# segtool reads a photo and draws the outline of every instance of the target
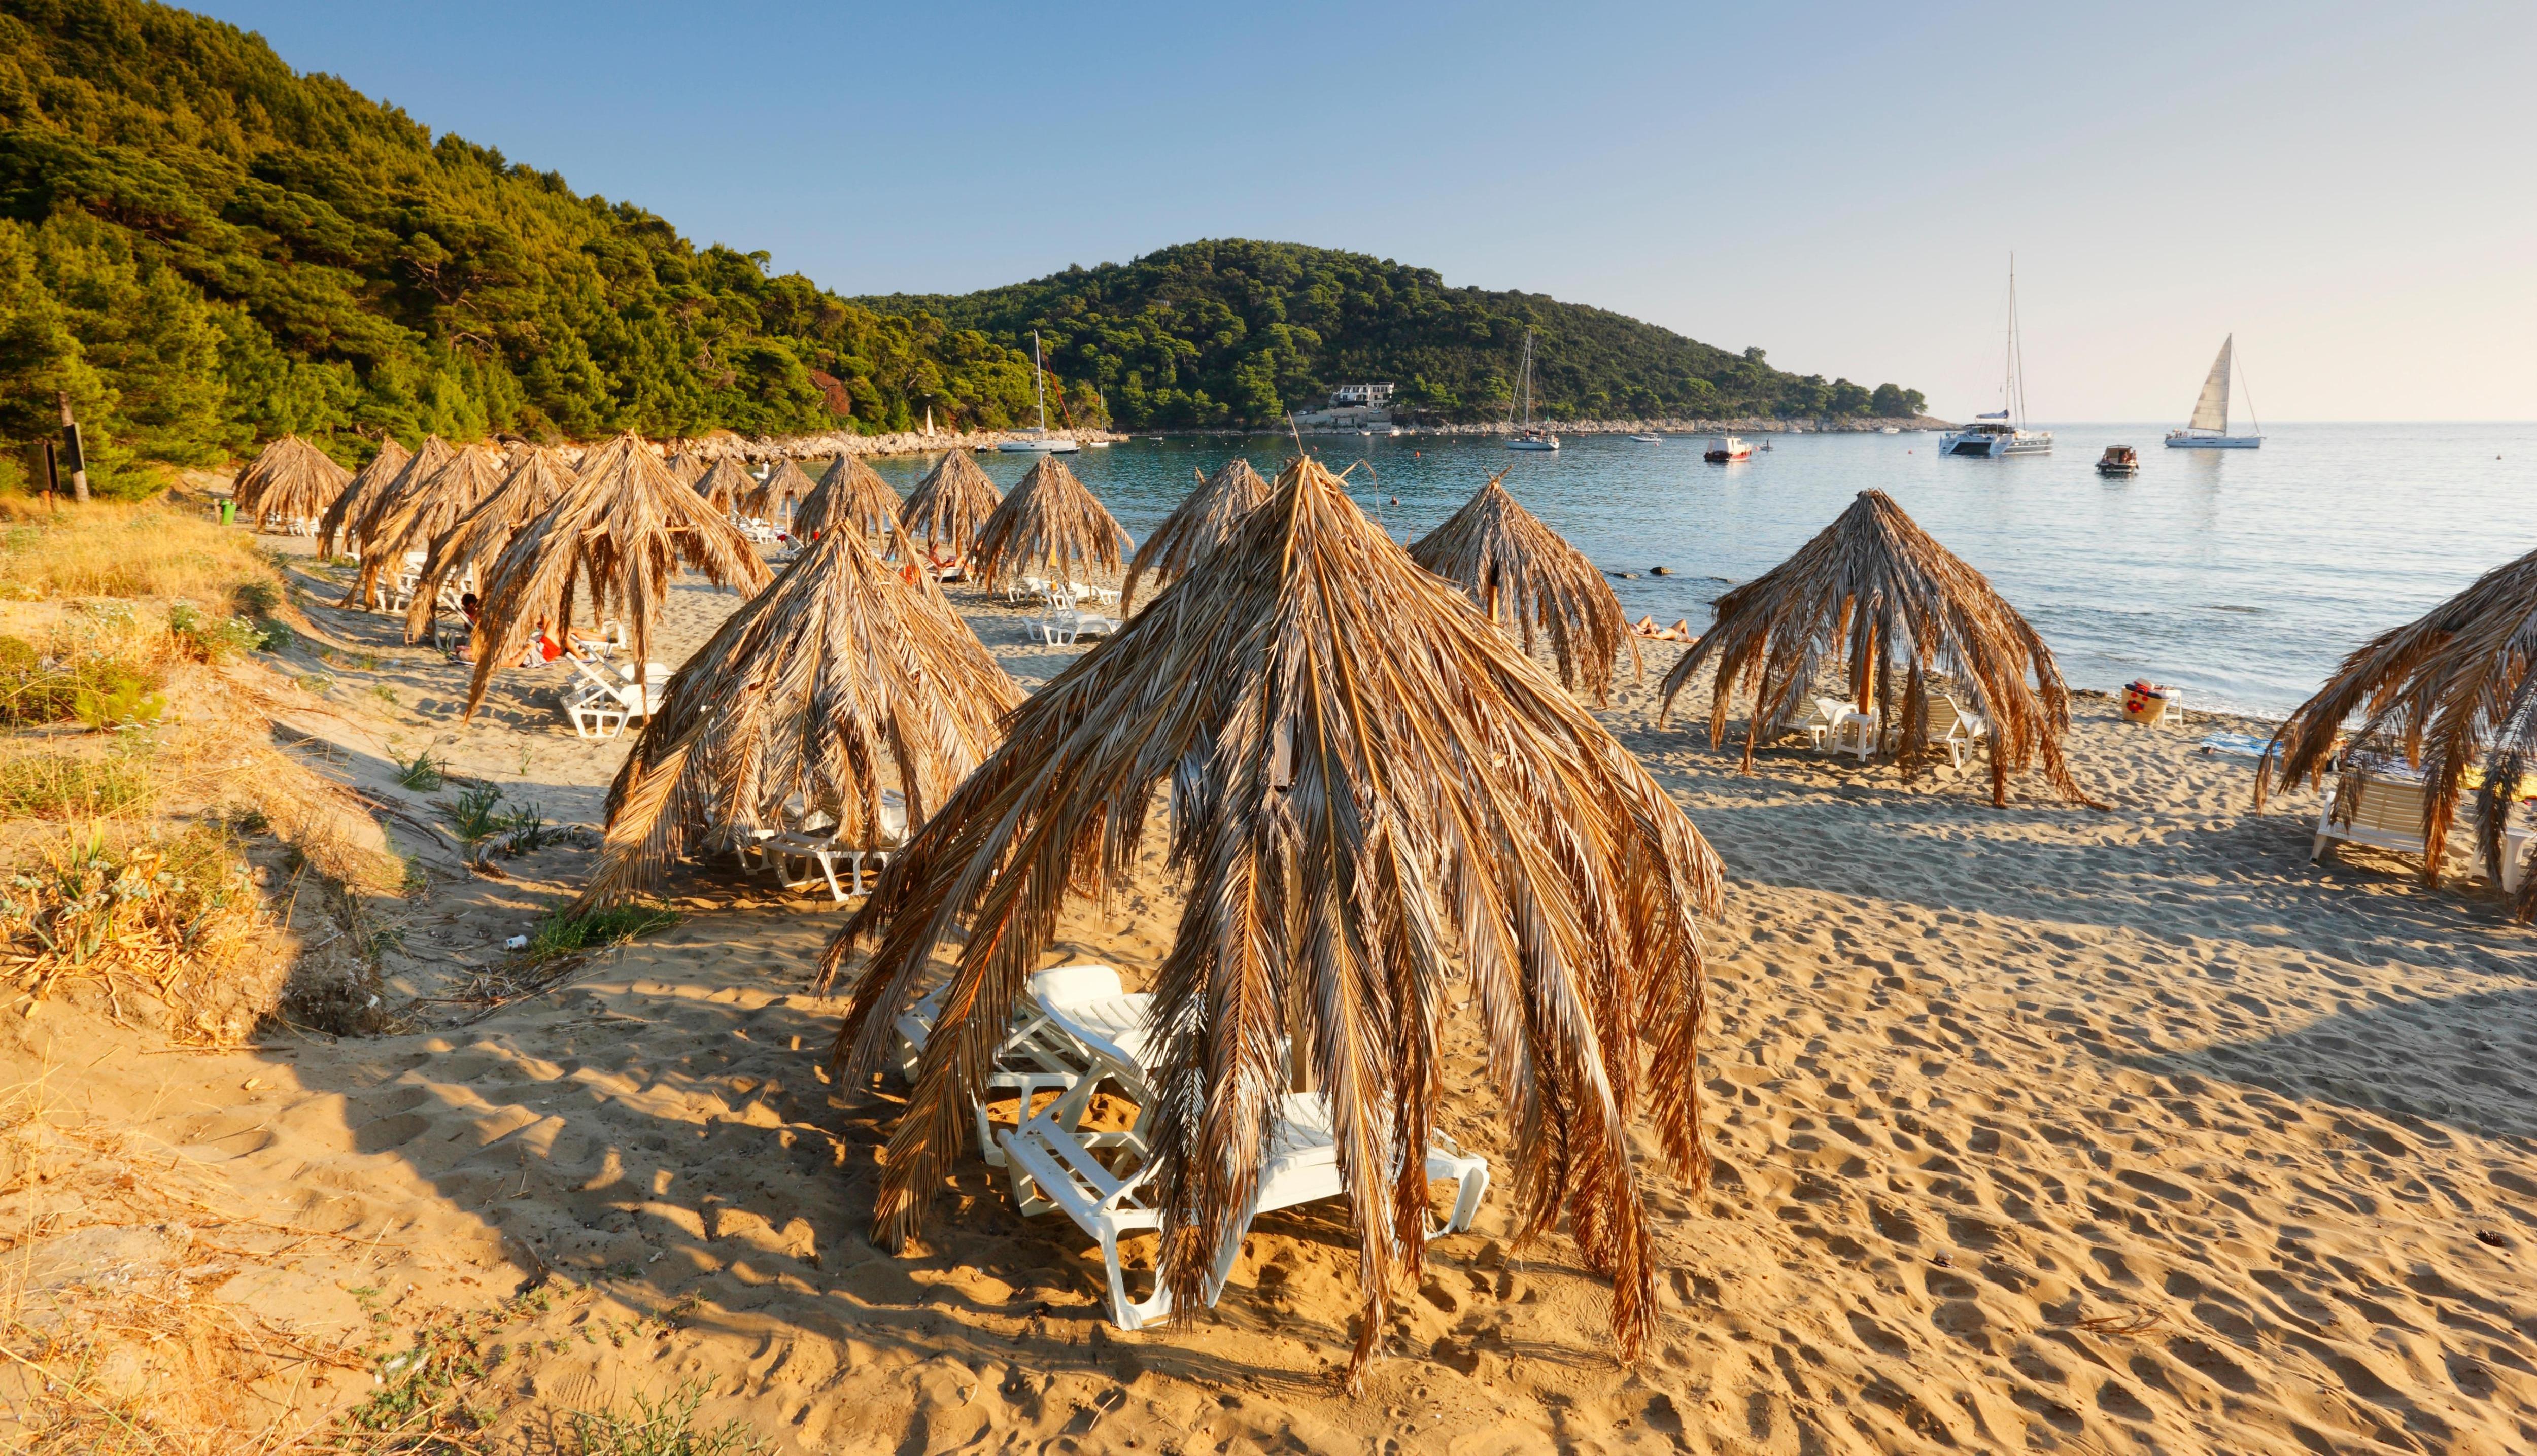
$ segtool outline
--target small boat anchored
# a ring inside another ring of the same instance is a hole
[[[2248,414],[2257,432],[2245,435],[2229,434],[2229,406],[2233,369],[2234,334],[2224,339],[2224,343],[2203,385],[2187,427],[2167,434],[2164,445],[2172,449],[2259,449],[2262,442],[2259,421],[2255,420],[2250,391],[2248,395]]]
[[[1523,425],[1521,433],[1507,440],[1506,445],[1510,451],[1538,452],[1557,452],[1560,448],[1560,442],[1555,434],[1532,424],[1532,334],[1529,329],[1525,341],[1525,348],[1520,376],[1520,392],[1523,413]]]
[[[1628,437],[1633,441],[1639,443],[1658,444],[1662,443],[1664,438],[1661,434],[1650,432],[1648,433],[1634,433]]]
[[[2138,475],[2140,468],[2137,452],[2132,446],[2108,446],[2096,464],[2096,469],[2101,475],[2114,476],[2128,476]]]
[[[1715,437],[1703,454],[1704,461],[1711,463],[1729,463],[1749,460],[1753,452],[1751,445],[1735,435],[1720,435]]]
[[[1040,338],[1033,330],[1034,392],[1038,414],[1037,428],[1019,436],[1000,442],[996,448],[1003,453],[1034,453],[1038,454],[1076,453],[1080,448],[1074,440],[1062,437],[1051,437],[1047,431]]]

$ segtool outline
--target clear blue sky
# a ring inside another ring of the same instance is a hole
[[[1270,6],[391,3],[208,0],[205,11],[263,34],[294,68],[329,71],[423,121],[659,213],[695,238],[755,250],[841,292],[968,290],[1206,236],[1251,236],[1359,250],[1435,268],[1452,284],[1523,288],[1627,312],[1732,349],[1758,344],[1784,368],[1921,387],[1941,414],[1994,406],[2007,257],[2017,253],[2030,401],[2039,418],[2180,420],[2223,334],[2233,331],[2265,418],[2535,418],[2537,402],[2537,7],[2521,3],[2304,4]]]

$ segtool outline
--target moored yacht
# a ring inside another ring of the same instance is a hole
[[[1722,434],[1713,438],[1703,455],[1704,461],[1712,463],[1728,463],[1749,460],[1752,454],[1752,447],[1737,436]]]
[[[1987,458],[2050,453],[2052,438],[2049,432],[2025,429],[2026,408],[2022,374],[2022,338],[2019,329],[2012,256],[2009,281],[2009,303],[2004,367],[2003,410],[1976,415],[1973,424],[1941,434],[1941,455]]]
[[[1077,453],[1080,447],[1071,438],[1050,436],[1047,429],[1040,342],[1038,334],[1033,330],[1034,390],[1039,423],[1035,429],[1017,437],[1000,442],[996,448],[1003,453]]]
[[[1536,452],[1557,452],[1561,447],[1556,435],[1544,428],[1533,425],[1531,420],[1532,405],[1532,334],[1528,330],[1520,377],[1520,391],[1523,412],[1523,425],[1520,433],[1506,441],[1506,448],[1512,451]]]

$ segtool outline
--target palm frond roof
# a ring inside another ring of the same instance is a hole
[[[1084,568],[1116,574],[1134,541],[1060,457],[1044,454],[1006,496],[980,531],[975,547],[982,580],[989,586],[1022,574],[1045,573],[1054,580],[1072,577]]]
[[[869,1076],[890,1058],[892,1020],[930,989],[938,955],[953,965],[906,1105],[888,1142],[875,1227],[884,1242],[912,1234],[957,1151],[993,1046],[1054,939],[1062,905],[1115,888],[1138,862],[1168,780],[1167,863],[1188,881],[1175,939],[1156,981],[1157,1094],[1150,1124],[1167,1278],[1182,1307],[1194,1307],[1221,1234],[1248,1204],[1275,1112],[1298,1065],[1329,1101],[1365,1301],[1360,1370],[1399,1289],[1416,1284],[1427,1226],[1425,1149],[1440,1107],[1446,1007],[1468,995],[1509,1121],[1519,1235],[1543,1234],[1564,1214],[1589,1264],[1612,1278],[1612,1322],[1622,1354],[1635,1358],[1655,1324],[1656,1262],[1628,1129],[1643,1112],[1679,1176],[1704,1177],[1697,1045],[1705,988],[1699,925],[1722,902],[1720,861],[1677,805],[1586,710],[1445,583],[1418,568],[1317,461],[1301,460],[1209,560],[1013,712],[1006,740],[914,837],[823,955],[825,977],[868,942],[837,1046],[851,1076]]]
[[[581,903],[591,910],[658,889],[674,863],[729,847],[736,833],[788,827],[788,806],[827,814],[847,844],[876,844],[884,789],[902,792],[909,825],[921,824],[1001,740],[1001,721],[1022,695],[928,577],[909,582],[900,568],[882,561],[862,531],[830,531],[801,551],[769,588],[740,609],[680,669],[611,790],[602,857]]]
[[[348,538],[352,525],[361,512],[393,483],[412,459],[412,453],[392,437],[382,440],[378,452],[353,477],[322,517],[318,535],[318,551],[321,556],[336,554],[340,548],[351,544]]]
[[[1211,477],[1200,473],[1197,487],[1172,511],[1136,551],[1122,593],[1123,614],[1132,607],[1139,580],[1150,574],[1158,587],[1189,573],[1232,533],[1246,515],[1268,497],[1270,486],[1245,459],[1238,457],[1224,465]]]
[[[823,474],[813,491],[796,508],[791,531],[797,539],[851,526],[868,533],[884,534],[897,524],[901,502],[897,494],[860,456],[841,452]]]
[[[814,483],[796,462],[789,458],[780,458],[773,465],[764,480],[753,485],[740,496],[740,510],[743,515],[760,520],[775,520],[815,489]]]
[[[481,597],[478,658],[465,713],[469,718],[480,707],[494,669],[518,661],[545,618],[559,639],[570,629],[576,593],[596,616],[618,615],[625,624],[639,680],[648,679],[653,622],[681,569],[694,571],[716,586],[753,595],[769,584],[769,570],[745,536],[696,492],[676,479],[642,440],[628,431],[590,453],[566,492],[513,535],[487,574]]]
[[[287,433],[270,442],[234,479],[232,493],[238,518],[253,526],[269,520],[320,519],[350,484],[354,475],[321,450],[293,433]]]
[[[430,543],[418,587],[408,607],[405,636],[410,643],[419,640],[434,615],[439,591],[445,583],[462,580],[471,569],[481,576],[508,542],[513,534],[551,506],[568,487],[574,475],[552,450],[530,447],[518,457],[499,485],[463,513]]]
[[[1834,522],[1779,566],[1717,600],[1713,624],[1663,678],[1660,718],[1704,666],[1716,669],[1710,730],[1713,745],[1723,742],[1728,716],[1739,694],[1752,698],[1743,761],[1748,769],[1757,737],[1802,717],[1822,669],[1836,661],[1844,665],[1856,708],[1897,705],[1901,761],[1916,768],[1928,751],[1931,695],[1953,687],[1974,697],[1971,709],[1988,720],[1991,796],[2004,805],[2010,776],[2038,766],[2053,789],[2072,802],[2095,804],[2070,775],[2062,746],[2070,727],[2069,694],[2051,652],[2037,632],[1978,572],[1930,537],[1884,492],[1864,490]]]
[[[989,476],[966,450],[952,449],[922,478],[901,507],[901,519],[911,535],[930,545],[939,542],[964,557],[975,547],[979,534],[1004,499]]]
[[[1518,502],[1504,486],[1505,471],[1499,472],[1463,506],[1410,548],[1411,558],[1424,568],[1463,587],[1490,619],[1515,627],[1528,654],[1540,636],[1547,638],[1563,683],[1573,691],[1583,688],[1599,704],[1608,702],[1616,657],[1626,648],[1636,671],[1642,665],[1625,615],[1604,574],[1582,552]]]

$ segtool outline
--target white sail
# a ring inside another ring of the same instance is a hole
[[[2190,429],[2212,431],[2225,434],[2227,430],[2231,378],[2233,335],[2226,339],[2203,385],[2189,422]]]

